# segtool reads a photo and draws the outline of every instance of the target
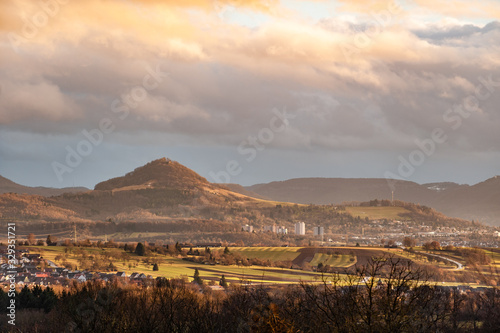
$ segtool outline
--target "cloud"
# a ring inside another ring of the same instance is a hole
[[[58,122],[59,121],[76,120],[82,116],[81,111],[74,101],[64,94],[57,85],[50,82],[41,81],[36,83],[14,82],[2,82],[2,91],[3,97],[1,102],[2,112],[2,116],[0,119],[0,124],[11,124],[22,123],[27,120],[34,121],[41,119]]]
[[[500,19],[500,3],[495,0],[486,0],[473,2],[466,0],[415,0],[411,2],[398,0],[394,1],[380,0],[336,0],[339,4],[338,10],[344,12],[351,12],[364,14],[387,10],[392,6],[397,6],[410,9],[412,15],[428,14],[437,14],[450,17],[467,18],[479,18]]]
[[[486,0],[474,2],[463,0],[415,0],[416,5],[426,10],[448,16],[453,17],[478,18],[500,19],[500,2],[493,0]]]
[[[338,15],[315,22],[297,17],[275,1],[227,1],[214,3],[210,1],[93,1],[69,2],[30,38],[23,35],[22,11],[29,18],[41,10],[39,2],[1,3],[0,85],[0,128],[19,133],[57,136],[63,140],[78,139],[82,130],[96,128],[103,117],[112,118],[117,128],[105,141],[149,145],[153,142],[186,142],[201,146],[236,146],[268,125],[274,108],[286,109],[296,115],[289,128],[269,145],[274,149],[337,151],[388,151],[414,148],[415,138],[426,138],[434,128],[449,126],[442,118],[446,110],[473,93],[480,77],[492,76],[499,81],[500,24],[494,21],[486,25],[446,19],[437,23],[420,20],[418,26],[409,21],[410,11],[377,30],[372,29],[378,23],[368,15],[349,17]],[[498,102],[499,89],[456,131],[450,131],[446,148],[464,151],[500,150]],[[129,94],[134,87],[141,87],[150,67],[158,66],[167,74],[123,120],[112,109],[113,101]],[[222,20],[217,14],[224,6],[233,6],[239,10],[263,12],[272,19],[253,28]],[[358,1],[341,3],[340,10],[383,10],[388,3],[379,1],[365,2]],[[420,1],[419,14],[431,9],[435,12],[444,11],[439,0],[435,7]],[[11,32],[24,39],[14,51],[8,37]],[[355,52],[346,56],[344,45],[352,47]]]

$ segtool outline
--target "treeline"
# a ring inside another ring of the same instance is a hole
[[[32,288],[25,286],[19,291],[12,291],[6,292],[0,287],[0,312],[4,313],[9,311],[8,308],[11,303],[10,300],[15,298],[15,309],[18,311],[25,309],[34,309],[41,310],[46,313],[49,313],[54,307],[60,299],[55,293],[53,289],[49,287],[44,288],[38,285],[37,285]]]
[[[497,332],[500,325],[500,291],[496,288],[466,293],[454,288],[436,287],[429,283],[425,272],[408,261],[397,260],[393,257],[374,259],[364,266],[360,266],[350,275],[329,275],[319,284],[304,284],[285,287],[267,288],[262,286],[250,287],[237,286],[221,291],[213,291],[207,287],[178,280],[158,279],[153,287],[145,288],[127,285],[122,286],[117,282],[106,284],[95,282],[74,285],[68,290],[58,295],[56,303],[48,314],[37,317],[36,312],[29,312],[29,318],[23,314],[29,310],[18,310],[15,329],[2,322],[1,331],[44,332],[239,332],[479,332]],[[36,322],[30,321],[34,317],[38,318]]]
[[[475,248],[453,248],[453,252],[462,257],[465,258],[467,265],[486,265],[490,264],[492,260],[490,256],[483,249]]]

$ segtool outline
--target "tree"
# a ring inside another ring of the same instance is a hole
[[[157,263],[155,263],[153,267],[153,271],[158,271],[159,269],[159,267]]]
[[[57,243],[57,237],[56,237],[49,235],[48,235],[46,240],[46,244],[49,246],[56,245]]]
[[[437,241],[432,241],[430,244],[431,249],[436,250],[440,250],[441,248],[441,246],[439,242]]]
[[[349,275],[334,274],[328,278],[324,278],[322,285],[314,285],[302,284],[303,294],[307,301],[301,304],[301,312],[310,313],[317,313],[322,326],[331,327],[332,332],[400,332],[437,331],[426,325],[432,325],[433,321],[428,319],[438,312],[432,307],[436,298],[432,288],[425,288],[429,277],[423,269],[409,260],[401,259],[392,255],[386,255],[382,258],[372,258],[365,265],[353,267]],[[431,316],[426,317],[430,309]]]
[[[27,242],[28,240],[29,245],[34,245],[36,242],[36,238],[34,234],[35,233],[30,233],[28,236]]]
[[[203,281],[200,276],[198,269],[196,268],[194,273],[194,277],[193,282],[197,283],[199,285],[203,285]]]
[[[404,246],[409,248],[414,247],[416,246],[416,242],[415,239],[414,239],[410,237],[405,237],[403,240],[403,246]]]
[[[230,252],[227,246],[226,246],[224,250],[224,254],[227,254],[225,255],[230,254]]]
[[[318,262],[317,269],[320,273],[321,272],[323,268],[323,264],[321,261],[319,264]]]
[[[140,242],[139,242],[136,247],[135,252],[138,256],[144,256],[145,254],[145,249],[144,245]]]
[[[229,287],[228,286],[226,279],[224,275],[223,274],[219,282],[219,285],[225,288]]]

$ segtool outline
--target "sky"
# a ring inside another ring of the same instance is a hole
[[[475,184],[500,173],[500,1],[434,0],[393,1],[361,0],[312,1],[206,0],[47,0],[43,1],[9,0],[0,1],[0,175],[23,185],[56,187],[79,186],[94,187],[98,182],[124,174],[152,160],[164,157],[176,160],[214,182],[228,182],[246,185],[302,177],[397,178],[423,183],[442,181]]]

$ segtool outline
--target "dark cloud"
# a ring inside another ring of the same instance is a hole
[[[469,40],[471,37],[493,33],[498,34],[500,31],[500,21],[493,21],[482,27],[482,28],[473,24],[440,26],[434,25],[427,26],[425,29],[416,30],[412,31],[419,37],[435,44],[445,44],[451,40]]]

